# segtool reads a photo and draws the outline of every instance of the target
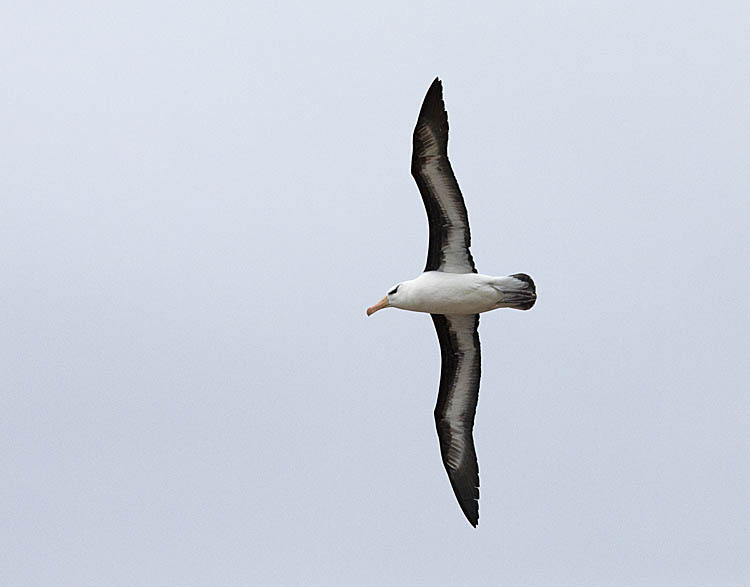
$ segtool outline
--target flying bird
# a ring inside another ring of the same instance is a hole
[[[455,495],[462,510],[471,525],[477,527],[479,515],[479,483],[478,466],[472,433],[478,397],[481,366],[478,326],[480,313],[500,308],[528,310],[536,303],[536,289],[532,278],[523,273],[497,277],[477,273],[470,249],[470,232],[466,207],[447,154],[448,132],[448,118],[443,99],[442,82],[436,77],[426,94],[414,129],[411,171],[421,194],[429,221],[429,243],[425,269],[417,278],[395,284],[379,302],[367,309],[367,316],[388,307],[431,314],[441,350],[441,372],[437,402],[434,412],[442,459]]]

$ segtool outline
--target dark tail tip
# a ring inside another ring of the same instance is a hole
[[[532,278],[528,275],[524,273],[517,273],[510,276],[526,283],[531,287],[531,291],[535,293],[536,289],[535,288],[535,284]]]
[[[509,276],[527,284],[527,287],[520,291],[514,292],[514,296],[518,301],[511,307],[521,310],[529,310],[535,305],[537,297],[535,284],[533,280],[529,275],[523,273],[520,273]]]

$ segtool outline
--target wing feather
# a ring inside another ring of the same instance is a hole
[[[448,120],[443,99],[441,81],[436,78],[425,96],[413,134],[413,147],[411,171],[420,191],[428,217],[429,227],[429,244],[425,271],[441,271],[451,273],[468,273],[476,271],[470,248],[471,241],[468,217],[464,201],[447,155],[448,131]]]
[[[442,459],[457,500],[468,521],[476,527],[479,515],[479,482],[478,465],[472,433],[478,399],[481,370],[481,357],[478,331],[479,315],[446,315],[432,314],[441,350],[441,373],[438,397],[434,412]]]

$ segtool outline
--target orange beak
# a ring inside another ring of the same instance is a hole
[[[381,309],[388,307],[389,304],[387,296],[382,298],[378,303],[368,308],[366,312],[368,317],[369,316]]]

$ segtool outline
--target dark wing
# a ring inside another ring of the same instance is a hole
[[[467,213],[462,195],[447,155],[448,129],[448,119],[443,100],[441,81],[436,78],[426,94],[414,131],[411,171],[420,191],[427,213],[429,225],[429,244],[427,260],[424,271],[441,271],[451,273],[477,273],[469,248],[471,239]]]
[[[469,522],[476,527],[479,515],[479,483],[478,466],[472,433],[478,397],[481,368],[480,343],[478,333],[479,315],[447,315],[431,314],[440,344],[442,358],[440,383],[435,415],[442,459],[458,502]]]

